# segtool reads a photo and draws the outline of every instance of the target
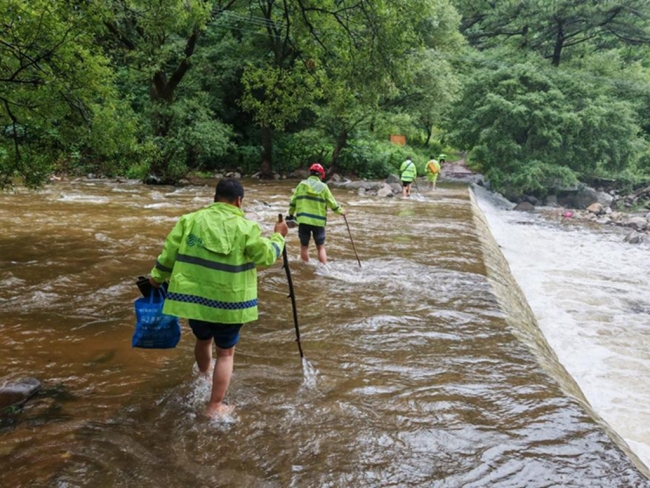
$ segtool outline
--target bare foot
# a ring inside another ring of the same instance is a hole
[[[217,420],[222,419],[227,416],[231,414],[234,410],[234,406],[221,404],[213,405],[215,404],[209,404],[205,412],[206,417]]]

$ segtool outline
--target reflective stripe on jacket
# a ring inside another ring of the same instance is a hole
[[[414,163],[409,160],[407,160],[400,165],[401,181],[408,182],[412,182],[417,176],[417,169]]]
[[[180,317],[219,323],[235,324],[253,321],[258,318],[257,300],[257,265],[270,266],[278,259],[282,252],[285,239],[277,232],[269,238],[262,237],[259,225],[246,219],[242,210],[233,205],[218,202],[198,211],[182,216],[167,237],[162,251],[151,274],[154,280],[160,283],[171,277],[163,313]]]
[[[298,224],[307,224],[319,227],[326,227],[326,216],[328,207],[337,214],[341,214],[343,210],[341,206],[336,201],[327,185],[321,181],[318,176],[310,176],[308,179],[301,181],[295,190],[292,196],[289,207],[289,215],[296,215]]]

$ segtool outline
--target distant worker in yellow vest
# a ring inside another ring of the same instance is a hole
[[[431,189],[434,190],[436,189],[436,184],[437,180],[441,167],[440,162],[432,157],[428,162],[426,168],[427,178],[427,182],[431,184]]]
[[[300,182],[293,194],[290,201],[288,222],[297,221],[299,227],[298,232],[301,245],[301,259],[305,262],[309,261],[308,247],[312,235],[316,246],[319,260],[323,265],[327,265],[327,257],[325,247],[325,228],[327,220],[327,208],[340,215],[345,215],[345,211],[336,201],[326,183],[322,181],[325,176],[325,171],[322,165],[315,163],[308,168],[311,174],[307,179]]]
[[[403,198],[410,197],[411,193],[411,186],[413,182],[417,176],[417,169],[415,165],[412,161],[409,155],[406,160],[401,164],[400,169],[400,178],[402,183],[403,189]]]

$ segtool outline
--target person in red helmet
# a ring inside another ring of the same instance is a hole
[[[297,220],[299,227],[298,233],[301,244],[301,259],[305,262],[309,262],[308,248],[310,240],[313,237],[317,249],[319,261],[323,264],[327,265],[327,257],[325,247],[325,229],[327,218],[327,208],[340,215],[345,215],[345,211],[336,201],[326,183],[322,181],[325,176],[325,171],[322,165],[315,163],[308,168],[311,174],[306,180],[301,181],[295,190],[290,200],[288,221]]]

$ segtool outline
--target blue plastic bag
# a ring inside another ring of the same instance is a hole
[[[160,288],[152,288],[149,298],[137,298],[134,303],[136,318],[136,327],[132,339],[132,347],[156,349],[166,349],[176,347],[180,339],[181,331],[178,317],[167,315],[163,313],[164,300],[164,291]]]

